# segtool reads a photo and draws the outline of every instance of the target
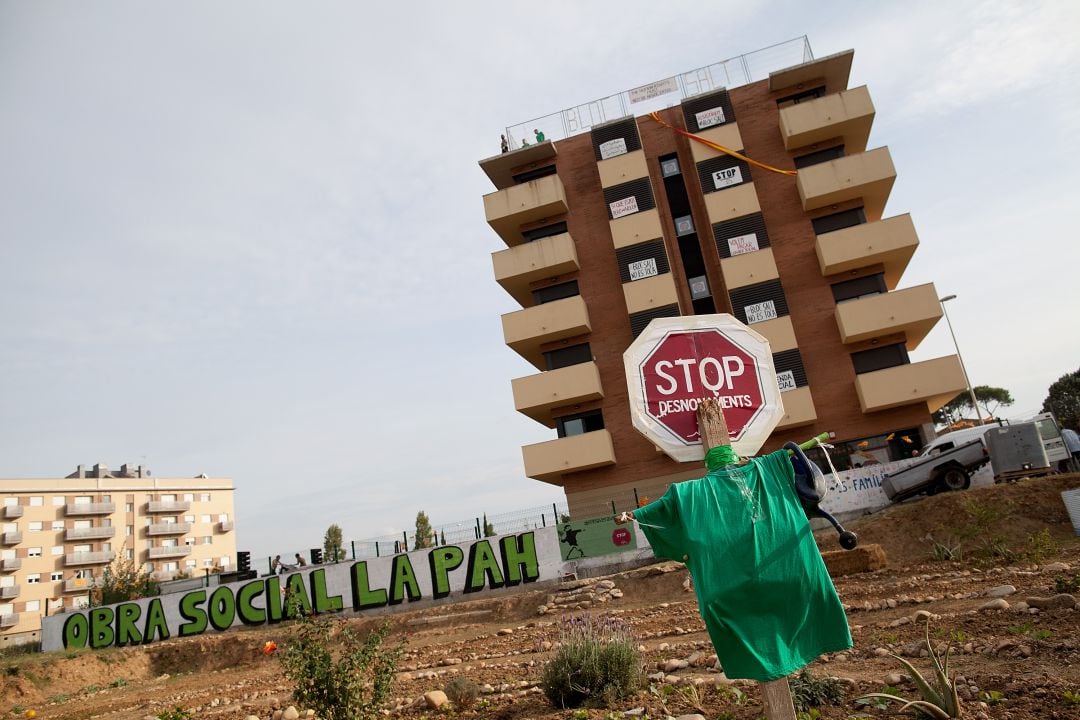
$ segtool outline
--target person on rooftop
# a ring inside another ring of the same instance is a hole
[[[545,134],[537,129],[534,129],[534,133],[536,138],[536,142],[541,143],[545,141]]]

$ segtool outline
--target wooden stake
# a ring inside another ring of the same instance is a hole
[[[714,398],[705,398],[700,403],[697,410],[697,416],[700,433],[705,452],[716,446],[730,446],[730,436],[723,410]],[[795,711],[787,677],[760,684],[764,698],[764,709],[767,720],[796,720]]]

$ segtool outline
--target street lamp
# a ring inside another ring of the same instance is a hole
[[[956,299],[958,297],[954,294],[939,299],[956,351],[962,370],[969,395],[970,400],[973,406],[979,425],[985,424],[979,409],[974,391],[964,363],[959,348],[945,305],[946,302]]]

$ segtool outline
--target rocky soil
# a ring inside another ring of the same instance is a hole
[[[939,652],[950,646],[966,717],[1023,720],[1080,719],[1080,547],[1060,501],[1059,491],[1080,485],[1075,474],[943,495],[897,506],[854,525],[863,542],[881,543],[890,563],[884,570],[836,578],[836,587],[848,612],[855,647],[820,659],[807,668],[814,678],[839,678],[843,699],[816,708],[818,718],[886,717],[885,711],[855,703],[859,696],[891,686],[910,698],[916,692],[890,654],[899,654],[929,673],[925,641],[928,619],[930,640]],[[755,683],[728,680],[718,665],[681,564],[663,563],[607,578],[491,600],[479,600],[394,616],[395,632],[408,640],[389,715],[407,720],[444,716],[525,720],[695,717],[752,720],[762,717],[761,694]],[[148,647],[1,658],[0,711],[21,715],[32,708],[39,718],[145,718],[179,706],[195,717],[224,720],[304,718],[306,709],[295,707],[277,658],[261,653],[265,641],[288,642],[288,628],[278,626],[170,641]],[[559,618],[583,612],[616,616],[628,624],[641,652],[646,679],[640,694],[615,706],[579,712],[552,708],[537,685],[542,666],[557,648]],[[441,692],[449,680],[463,675],[482,686],[477,704],[465,711],[450,708]],[[835,549],[835,533],[818,538],[824,549]],[[933,559],[936,544],[939,558],[953,552],[958,560]],[[356,618],[359,627],[374,621]]]

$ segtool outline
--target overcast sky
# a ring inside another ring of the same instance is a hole
[[[489,254],[504,246],[484,221],[481,196],[493,189],[476,162],[497,152],[502,127],[806,34],[817,57],[854,47],[851,87],[867,83],[878,112],[869,146],[889,145],[899,175],[885,215],[912,213],[922,244],[901,285],[935,281],[939,294],[957,294],[949,310],[973,382],[1010,388],[1016,417],[1038,411],[1050,382],[1080,366],[1080,246],[1074,220],[1080,178],[1079,3],[656,2],[408,3],[317,2],[0,2],[0,477],[62,477],[81,463],[146,463],[156,476],[226,476],[235,479],[238,544],[260,555],[313,547],[333,521],[353,540],[408,528],[420,508],[441,523],[561,500],[558,488],[524,478],[519,447],[555,434],[514,411],[509,379],[535,371],[503,344],[499,315],[517,307],[493,280]],[[954,352],[942,322],[914,355],[916,361]]]

